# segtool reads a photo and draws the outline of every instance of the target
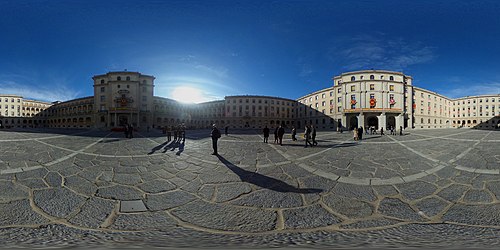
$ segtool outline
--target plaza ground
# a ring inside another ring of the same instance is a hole
[[[260,132],[231,130],[219,140],[219,156],[213,156],[208,130],[187,131],[186,142],[171,143],[160,131],[138,131],[131,140],[124,138],[124,133],[94,130],[0,130],[0,247],[194,247],[300,247],[313,248],[336,247],[349,248],[374,247],[468,247],[497,248],[500,240],[500,131],[460,129],[406,131],[404,136],[365,135],[362,141],[354,142],[350,132],[318,131],[318,146],[305,148],[303,139],[294,142],[287,133],[282,146],[273,143],[273,134],[266,145]]]

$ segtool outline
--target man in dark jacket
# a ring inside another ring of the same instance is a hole
[[[283,126],[280,125],[278,129],[278,135],[279,143],[282,147],[282,142],[285,131],[285,128],[284,130]]]
[[[268,143],[268,139],[270,131],[268,127],[267,128],[267,124],[263,130],[264,136],[264,143]]]
[[[316,146],[318,144],[316,140],[316,126],[313,125],[312,128],[312,133],[311,131],[312,138],[312,142],[313,146]]]
[[[213,129],[212,127],[211,135],[212,141],[213,151],[212,155],[218,155],[217,144],[218,139],[222,136],[221,135],[220,132],[216,126],[216,124],[213,124]]]

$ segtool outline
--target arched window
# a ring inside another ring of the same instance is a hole
[[[127,81],[130,81],[130,77],[128,75],[126,78]]]
[[[121,77],[119,75],[117,78],[117,81],[121,81]]]
[[[375,76],[374,78],[374,75],[370,75],[370,80],[374,80]]]
[[[351,79],[351,81],[355,81],[355,76],[352,76]]]
[[[390,81],[394,81],[394,77],[392,76],[389,77]]]

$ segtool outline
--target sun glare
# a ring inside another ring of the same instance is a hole
[[[178,101],[186,103],[199,103],[205,101],[206,98],[203,95],[201,90],[196,88],[185,86],[181,86],[175,88],[172,93],[172,98]]]

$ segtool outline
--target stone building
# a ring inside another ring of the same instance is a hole
[[[21,96],[15,95],[8,95],[0,94],[0,127],[36,127],[41,125],[46,121],[37,115],[48,108],[52,105],[51,103],[39,101],[35,100],[25,99]]]
[[[475,96],[452,99],[442,95],[413,85],[412,77],[399,72],[379,70],[365,70],[344,73],[332,78],[333,84],[324,89],[313,92],[295,100],[278,97],[249,95],[226,96],[223,100],[219,100],[197,104],[184,104],[168,98],[154,96],[154,83],[155,77],[127,71],[111,72],[93,77],[94,95],[63,102],[47,103],[24,99],[20,96],[8,95],[0,96],[0,124],[6,125],[69,128],[94,128],[109,129],[129,123],[137,128],[175,126],[181,124],[189,128],[208,128],[214,123],[221,127],[257,129],[282,125],[288,128],[292,127],[303,128],[306,123],[321,129],[337,130],[341,127],[349,129],[361,126],[387,129],[391,127],[410,129],[456,128],[463,127],[487,129],[500,127],[500,94]]]

